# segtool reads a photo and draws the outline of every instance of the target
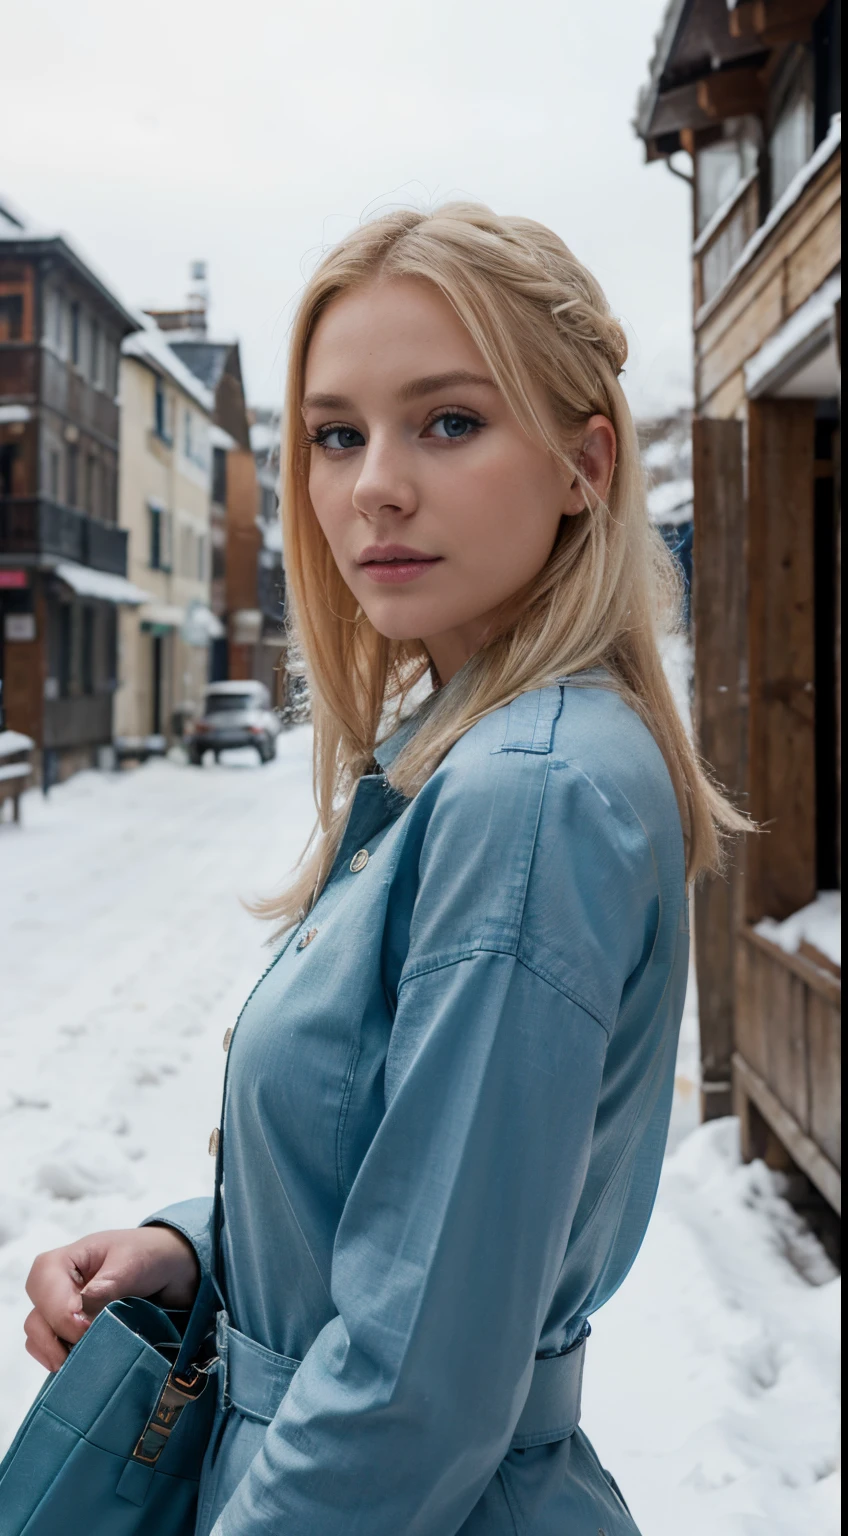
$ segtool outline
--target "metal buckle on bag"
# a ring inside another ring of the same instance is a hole
[[[147,1465],[155,1465],[184,1409],[191,1402],[197,1400],[205,1389],[208,1382],[208,1374],[217,1361],[213,1360],[204,1366],[190,1365],[181,1376],[172,1370],[166,1379],[153,1412],[132,1453],[132,1459]]]

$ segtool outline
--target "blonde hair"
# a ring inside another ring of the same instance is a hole
[[[627,342],[597,282],[552,231],[530,219],[498,216],[482,205],[454,203],[429,213],[407,210],[384,214],[356,229],[324,258],[305,289],[293,327],[282,450],[282,502],[287,594],[314,704],[314,789],[319,820],[292,882],[282,895],[257,903],[255,910],[287,927],[303,919],[321,891],[335,856],[359,777],[372,769],[375,746],[387,713],[398,719],[410,691],[430,667],[421,642],[388,640],[374,629],[340,575],[308,499],[309,450],[301,417],[306,355],[318,317],[337,296],[380,278],[413,277],[431,282],[449,302],[469,332],[520,423],[577,475],[570,453],[585,422],[596,413],[610,418],[618,438],[617,462],[607,502],[599,502],[586,482],[587,511],[565,519],[547,564],[498,623],[488,640],[433,702],[421,727],[394,761],[388,778],[407,798],[415,795],[460,736],[488,713],[561,676],[603,664],[614,686],[649,726],[669,768],[683,821],[688,877],[721,864],[721,834],[747,825],[702,769],[681,721],[658,652],[658,634],[673,627],[680,606],[677,568],[648,517],[636,430],[618,377],[627,355]],[[548,412],[545,420],[536,405],[541,394]]]

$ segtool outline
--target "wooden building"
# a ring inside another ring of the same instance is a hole
[[[728,881],[713,881],[695,893],[695,941],[701,1016],[703,1115],[740,1114],[744,1153],[799,1165],[835,1209],[840,1208],[841,1164],[839,1104],[841,961],[815,934],[816,893],[839,891],[841,878],[839,410],[840,406],[840,32],[841,0],[670,0],[639,109],[637,127],[650,161],[667,160],[681,174],[680,151],[688,153],[692,182],[695,410],[693,430],[696,723],[700,749],[719,777],[762,830],[746,839]],[[812,930],[790,942],[779,925],[810,906]]]
[[[0,677],[5,725],[32,738],[37,746],[35,767],[49,781],[93,763],[113,736],[113,695],[116,684],[118,606],[143,602],[146,595],[126,580],[127,534],[118,525],[119,409],[117,398],[119,352],[122,339],[138,324],[63,236],[36,228],[4,201],[0,203]]]

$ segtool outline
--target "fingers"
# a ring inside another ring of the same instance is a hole
[[[69,1353],[68,1347],[57,1335],[38,1311],[32,1310],[24,1322],[24,1329],[26,1340],[26,1350],[38,1363],[51,1372],[57,1372]]]
[[[90,1322],[85,1313],[81,1290],[84,1274],[71,1248],[61,1248],[39,1255],[34,1262],[26,1282],[26,1291],[35,1308],[55,1336],[71,1344],[77,1342]]]

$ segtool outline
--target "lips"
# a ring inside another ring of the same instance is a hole
[[[370,545],[359,555],[358,563],[370,579],[381,584],[402,584],[422,576],[440,562],[441,557],[428,555],[424,552],[398,544]]]

